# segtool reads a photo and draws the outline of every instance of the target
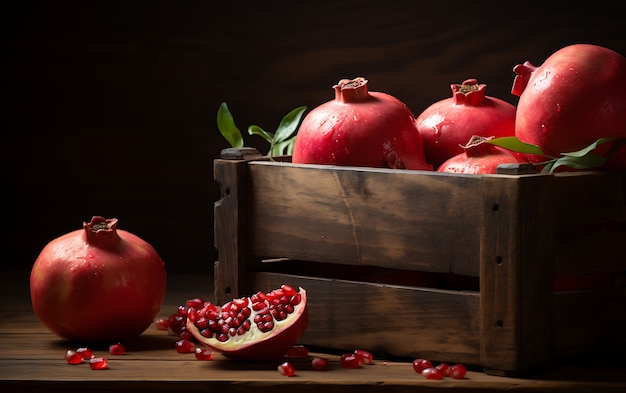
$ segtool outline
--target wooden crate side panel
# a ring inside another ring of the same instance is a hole
[[[552,239],[553,217],[550,213],[553,182],[552,176],[530,176],[517,179],[489,177],[483,178],[484,216],[482,224],[480,289],[481,299],[481,360],[484,367],[494,374],[524,373],[548,367],[551,359],[552,309]]]
[[[561,293],[555,294],[554,307],[555,316],[554,349],[555,357],[567,357],[584,356],[586,360],[593,356],[600,358],[618,355],[622,357],[626,354],[626,304],[626,286],[592,291]]]
[[[572,173],[555,176],[555,205],[557,218],[555,230],[555,275],[608,271],[626,271],[626,196],[626,174],[608,173]]]
[[[321,166],[304,166],[254,162],[249,164],[248,222],[249,250],[254,255],[347,264],[376,265],[394,268],[456,273],[478,276],[480,186],[479,177],[445,176],[440,174],[365,168],[356,168]]]
[[[310,318],[308,328],[300,341],[304,344],[337,350],[352,351],[357,348],[367,349],[374,353],[411,358],[423,357],[438,361],[461,362],[470,365],[480,365],[479,348],[479,296],[477,292],[438,291],[419,288],[382,285],[366,283],[259,272],[249,274],[248,281],[255,290],[268,290],[286,283],[303,287],[307,290]]]
[[[220,199],[214,203],[214,240],[219,260],[215,262],[214,269],[215,291],[215,303],[222,304],[234,297],[241,296],[240,289],[246,288],[243,280],[246,275],[241,273],[247,270],[246,262],[247,258],[245,232],[244,227],[246,218],[244,209],[241,208],[245,202],[246,172],[246,162],[241,160],[214,160],[214,178],[220,187],[221,193]]]

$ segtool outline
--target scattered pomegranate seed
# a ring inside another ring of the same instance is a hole
[[[93,353],[93,352],[90,348],[86,347],[81,347],[77,349],[76,350],[77,353],[81,354],[84,359],[89,359],[94,356]]]
[[[464,379],[467,371],[467,367],[462,364],[456,364],[452,366],[451,366],[449,370],[449,374],[451,378],[458,379]]]
[[[440,370],[435,367],[430,367],[425,369],[420,373],[428,379],[438,380],[442,378],[442,374]]]
[[[289,349],[285,355],[287,357],[301,358],[306,357],[309,355],[309,350],[306,346],[302,345],[294,345]]]
[[[65,360],[66,358],[67,363],[74,365],[82,363],[82,362],[84,358],[82,354],[77,352],[77,351],[70,349],[68,349],[65,355]]]
[[[169,329],[169,318],[159,318],[155,321],[155,325],[158,330],[162,330],[164,331]]]
[[[444,363],[441,363],[437,365],[436,368],[439,369],[444,377],[450,376],[450,367],[448,364]]]
[[[191,341],[187,340],[178,340],[175,344],[176,351],[179,353],[188,353],[195,352],[195,343]]]
[[[328,370],[328,361],[326,358],[316,357],[312,359],[312,366],[314,370],[320,371],[324,371]]]
[[[126,349],[125,345],[119,342],[109,346],[109,353],[113,355],[122,355],[126,353]]]
[[[343,368],[351,369],[355,369],[360,367],[361,362],[359,358],[356,354],[352,353],[346,353],[341,356],[340,363]]]
[[[212,360],[214,356],[213,352],[209,349],[205,349],[198,347],[195,350],[195,356],[197,360]]]
[[[424,359],[418,358],[413,361],[413,367],[416,373],[420,373],[421,374],[423,370],[424,370],[433,366],[432,365],[430,361],[426,359]]]
[[[108,363],[107,358],[103,357],[91,357],[89,360],[89,364],[91,369],[94,370],[103,370],[108,369]]]
[[[361,364],[372,364],[373,360],[373,354],[365,350],[360,349],[356,349],[355,352],[354,352],[358,359]]]
[[[288,377],[292,377],[295,373],[295,369],[293,365],[292,364],[288,362],[284,362],[277,367],[278,371],[283,375]]]

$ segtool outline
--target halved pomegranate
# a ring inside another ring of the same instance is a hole
[[[270,360],[282,358],[291,347],[300,339],[308,324],[308,312],[306,292],[303,288],[296,289],[287,285],[266,293],[261,291],[251,296],[234,299],[221,306],[206,302],[198,309],[192,307],[188,310],[187,329],[201,344],[232,359],[255,361]]]

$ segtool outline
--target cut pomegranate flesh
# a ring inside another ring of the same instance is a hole
[[[244,360],[268,360],[282,358],[294,345],[304,332],[308,323],[308,310],[306,302],[306,291],[302,288],[296,289],[286,284],[269,292],[258,292],[252,296],[234,299],[221,306],[206,302],[198,309],[191,307],[187,310],[187,318],[186,327],[196,340],[207,347],[230,358]]]

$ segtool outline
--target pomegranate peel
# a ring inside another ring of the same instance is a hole
[[[246,297],[230,301],[220,307],[207,303],[200,309],[191,308],[188,312],[187,329],[200,344],[231,359],[250,361],[263,361],[283,358],[287,352],[300,338],[308,325],[308,310],[306,292],[301,286],[296,292],[292,287],[285,286],[264,294],[260,292],[250,297]],[[278,304],[282,304],[291,311],[281,315],[279,309],[284,308]],[[294,292],[290,295],[285,295],[280,291],[284,289]],[[285,298],[291,298],[295,300],[285,302]],[[288,305],[293,305],[292,310]],[[263,303],[263,307],[257,306]]]

